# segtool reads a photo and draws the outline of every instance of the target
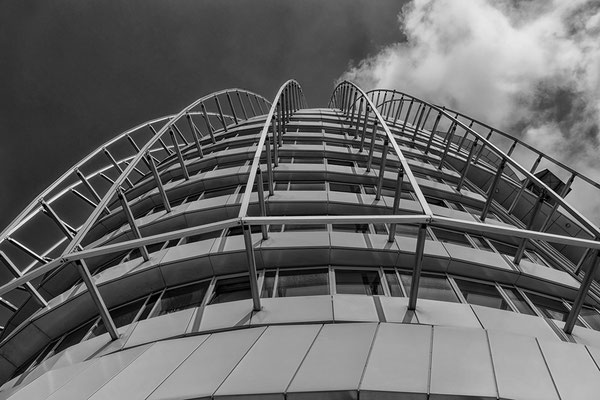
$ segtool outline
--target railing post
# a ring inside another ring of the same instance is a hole
[[[251,100],[250,94],[247,92],[246,91],[246,96],[252,112],[254,118],[257,114],[255,110],[254,106]]]
[[[258,290],[257,275],[255,259],[254,248],[253,246],[250,228],[248,225],[244,224],[243,227],[243,231],[246,253],[248,265],[249,273],[250,285],[253,303],[253,311],[261,311],[260,294]]]
[[[187,170],[178,142],[174,133],[172,129],[169,129],[169,131],[174,148],[175,146],[177,157],[181,166],[182,172],[185,180],[189,180],[190,176]]]
[[[118,339],[118,334],[117,329],[111,316],[98,289],[84,260],[78,260],[75,264],[80,275],[97,309],[111,339],[114,340]],[[55,222],[66,237],[71,240],[75,237],[73,234],[48,204],[42,201],[42,206],[46,212]],[[83,249],[80,245],[76,248]]]
[[[547,190],[543,189],[537,200],[532,210],[529,221],[526,228],[527,230],[531,230],[535,221],[536,217],[540,210],[546,196],[546,191]],[[525,250],[528,239],[523,237],[513,260],[513,264],[519,265]]]
[[[443,164],[450,148],[456,127],[456,123],[454,123],[452,127],[450,129],[446,139],[446,143],[443,154],[440,160],[438,167],[441,170],[443,168]]]
[[[382,152],[379,171],[377,187],[376,196],[375,200],[380,200],[382,187],[384,176],[385,169],[388,150],[389,148],[389,139],[386,137],[384,141],[383,151]]]
[[[244,120],[248,120],[248,116],[239,91],[237,89],[236,91],[236,96],[240,105],[242,112],[244,116]]]
[[[368,172],[370,172],[372,161],[377,132],[378,121],[379,120],[375,119],[372,130],[371,142],[370,143],[368,159],[366,170]]]
[[[541,227],[540,230],[542,232],[546,229],[552,217],[557,210],[559,206],[559,202],[555,202],[551,210],[548,214]],[[573,173],[561,191],[559,195],[563,198],[565,197],[569,190],[577,174]]]
[[[214,96],[215,101],[218,111],[221,123],[225,132],[227,132],[228,131],[227,126],[224,115],[218,96]]]
[[[109,159],[114,167],[119,173],[119,175],[123,173],[122,169],[112,155],[105,146],[103,150],[105,154]],[[130,188],[134,186],[128,176],[125,179]]]
[[[502,159],[502,160],[487,194],[487,198],[480,219],[484,223],[490,208],[491,204],[496,187],[500,180],[504,169],[506,164],[506,159]]]
[[[271,140],[269,136],[267,130],[266,139],[265,137],[266,153],[267,164],[268,180],[268,185],[269,195],[272,196],[274,195],[273,171],[272,159],[271,148],[270,150],[271,143],[270,145]]]
[[[92,195],[98,204],[99,202],[100,204],[101,199],[97,192],[96,192],[82,172],[78,169],[75,170],[76,174],[82,183],[88,190]],[[108,207],[104,207],[104,212],[109,215],[111,214],[110,209],[109,211]]]
[[[407,113],[404,119],[404,121],[402,129],[402,133],[403,135],[406,134],[406,127],[414,101],[414,99],[411,99]]]
[[[408,310],[414,311],[416,307],[421,272],[424,253],[424,248],[426,236],[426,224],[420,224],[417,239],[416,249],[415,256],[415,264],[413,270],[408,306]]]
[[[470,167],[473,155],[476,150],[477,146],[478,139],[476,138],[473,143],[469,152],[465,165],[458,183],[456,189],[459,193],[461,189],[465,179],[466,179],[468,171]]]
[[[117,189],[117,194],[122,206],[122,207],[127,219],[134,237],[138,239],[142,237],[138,228],[135,222],[135,220],[123,191],[121,188]],[[141,246],[139,249],[142,256],[145,261],[149,261],[149,254],[145,246]]]
[[[170,150],[164,142],[162,138],[159,138],[158,140],[162,147],[165,152],[166,152],[167,156],[174,153]],[[158,133],[153,126],[149,124],[150,125],[148,125],[154,136],[156,136]]]
[[[512,213],[515,207],[523,193],[531,178],[527,177],[526,177],[523,182],[518,192],[512,202],[508,210],[508,213]],[[535,174],[534,173],[540,163],[542,159],[541,153],[535,161],[530,171],[531,174]]]
[[[404,95],[401,95],[401,97],[398,103],[399,104],[396,110],[396,113],[394,119],[394,125],[398,120],[400,116],[404,101]]]
[[[278,153],[278,147],[279,147],[278,143],[277,132],[276,119],[275,115],[273,115],[272,122],[272,134],[273,140],[274,160],[274,167],[278,167],[279,158]]]
[[[200,104],[203,115],[207,129],[211,138],[212,144],[216,143],[216,141],[214,133],[214,129],[211,123],[205,106],[203,102]]]
[[[239,123],[234,107],[232,102],[231,97],[229,92],[227,92],[226,95],[227,100],[232,113],[234,119],[235,125],[238,125]]]
[[[588,292],[595,275],[597,269],[600,262],[600,254],[596,249],[596,257],[593,264],[588,271],[587,271],[578,291],[577,296],[574,301],[573,305],[565,322],[564,333],[571,334]]]
[[[259,205],[260,211],[261,216],[266,216],[266,206],[264,192],[264,183],[261,169],[260,166],[257,170],[257,189],[259,201]],[[268,240],[267,226],[265,225],[261,225],[261,231],[263,240]]]
[[[427,154],[429,152],[433,139],[435,135],[436,130],[441,118],[442,114],[442,112],[439,112],[434,123],[434,125],[431,131],[431,134],[428,140],[428,142],[425,150],[425,154]]]
[[[159,174],[153,159],[147,152],[146,156],[148,159],[153,176],[165,210],[167,213],[171,212],[171,207],[166,193]]]
[[[399,167],[397,174],[397,178],[395,194],[393,205],[393,215],[396,215],[398,213],[402,191],[402,186],[404,174],[402,167]],[[396,223],[391,223],[389,226],[389,232],[388,241],[393,242],[395,237],[396,227]]]
[[[359,152],[362,153],[364,149],[364,143],[367,129],[369,112],[370,112],[370,108],[368,104],[366,106],[364,119],[362,133],[360,145]]]
[[[201,159],[204,157],[199,137],[199,132],[192,119],[191,115],[188,113],[186,115],[194,141],[196,145],[199,157]]]
[[[363,105],[364,100],[362,96],[361,96],[358,108],[355,124],[354,139],[358,138],[359,129],[361,116]]]

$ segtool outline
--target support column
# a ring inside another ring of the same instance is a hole
[[[243,232],[248,266],[250,283],[250,287],[252,296],[253,304],[253,311],[261,311],[260,294],[258,290],[257,275],[255,259],[254,249],[251,235],[250,226],[243,224]]]

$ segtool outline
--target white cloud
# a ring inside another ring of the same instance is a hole
[[[374,56],[348,68],[341,78],[354,81],[364,88],[396,88],[441,105],[456,109],[524,139],[554,156],[588,172],[600,170],[599,154],[600,98],[600,2],[585,0],[531,0],[527,1],[457,0],[413,0],[404,7],[398,20],[407,41],[391,45]]]

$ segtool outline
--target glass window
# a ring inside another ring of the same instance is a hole
[[[493,251],[492,247],[488,244],[488,243],[482,236],[471,234],[469,234],[470,238],[474,241],[478,248],[482,250]]]
[[[236,186],[234,186],[223,188],[208,190],[203,193],[202,198],[203,199],[207,199],[222,196],[234,194],[237,188],[237,184]]]
[[[469,241],[466,237],[465,234],[455,231],[437,228],[431,228],[438,240],[442,242],[456,244],[464,246],[473,247]]]
[[[394,271],[385,271],[385,274],[391,296],[396,297],[403,297],[404,295],[402,291],[401,285],[397,275]]]
[[[542,257],[536,252],[532,250],[525,250],[525,255],[529,260],[533,262],[544,266],[548,266],[548,265]]]
[[[286,224],[284,228],[284,231],[288,232],[289,231],[327,231],[327,225],[325,224],[291,224]]]
[[[215,230],[217,231],[207,232],[188,237],[186,241],[186,243],[192,243],[210,239],[216,238],[220,236],[222,232],[222,230]]]
[[[346,192],[351,193],[361,193],[361,190],[359,185],[355,184],[335,183],[331,183],[330,181],[329,186],[330,191]]]
[[[335,231],[356,232],[354,233],[370,233],[368,224],[332,224],[332,230]]]
[[[146,319],[154,306],[154,305],[160,296],[161,292],[158,292],[151,295],[145,305],[144,308],[140,314],[138,320],[142,320]]]
[[[418,234],[419,227],[414,225],[397,224],[396,227],[395,235],[397,236],[401,236],[412,237],[416,238]],[[430,239],[429,233],[428,232],[426,237]]]
[[[507,302],[503,298],[497,290],[495,286],[481,283],[459,279],[454,279],[463,295],[468,303],[478,305],[505,310],[512,310]]]
[[[323,164],[323,158],[309,157],[294,157],[294,159],[293,163],[296,164]]]
[[[137,315],[144,304],[147,298],[142,298],[135,301],[110,311],[110,314],[116,327],[119,328],[126,325],[131,323]],[[100,319],[98,323],[92,330],[88,338],[92,338],[98,336],[107,332],[107,330],[103,320]]]
[[[153,316],[158,316],[198,306],[201,304],[208,287],[208,282],[203,282],[201,283],[196,283],[167,290],[158,302]]]
[[[315,269],[317,270],[289,271],[284,271],[280,270],[277,285],[276,297],[308,296],[317,295],[325,295],[329,294],[328,269]]]
[[[267,271],[264,276],[262,289],[261,293],[261,297],[266,298],[274,297],[273,296],[273,290],[275,282],[276,271]]]
[[[580,316],[589,324],[591,328],[596,330],[600,330],[600,315],[596,309],[586,307],[582,307],[581,311],[580,312]]]
[[[418,293],[418,298],[451,302],[459,302],[458,298],[451,286],[446,277],[425,275],[421,275]],[[402,274],[400,276],[405,289],[407,293],[410,293],[412,279],[412,275]]]
[[[494,240],[491,239],[489,240],[499,253],[500,253],[513,257],[516,255],[517,247],[513,245],[511,245]]]
[[[274,186],[275,190],[280,191],[286,191],[288,188],[288,182],[276,182]]]
[[[345,270],[335,269],[336,285],[336,292],[340,294],[353,294],[376,295],[384,295],[383,289],[381,283],[379,273],[375,271]]]
[[[516,289],[509,287],[503,287],[503,289],[506,294],[518,310],[521,313],[531,315],[536,315],[529,305],[520,293]]]
[[[342,166],[349,167],[353,167],[354,165],[353,161],[338,159],[332,158],[328,158],[327,160],[327,164],[330,165]]]
[[[291,181],[289,190],[308,191],[324,191],[325,189],[325,182],[309,181],[295,181],[297,182],[292,182]]]
[[[549,318],[561,321],[566,321],[569,312],[564,304],[561,300],[538,295],[533,293],[527,292],[527,296],[543,315]],[[579,322],[576,324],[581,325]]]
[[[250,285],[249,276],[242,276],[242,277],[223,279],[219,279],[216,283],[214,290],[213,296],[209,304],[215,304],[228,302],[251,298]]]
[[[63,339],[54,350],[52,354],[56,354],[69,347],[80,342],[86,335],[90,329],[93,324],[95,323],[96,319],[94,319],[65,335]]]

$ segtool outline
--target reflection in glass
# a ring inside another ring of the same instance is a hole
[[[277,286],[276,297],[308,296],[317,295],[324,295],[329,294],[328,273],[327,269],[319,269],[315,270],[293,271],[279,271],[279,276]]]
[[[468,303],[478,305],[505,310],[512,310],[507,302],[502,297],[494,286],[477,282],[455,279],[456,282],[463,295]]]
[[[237,277],[239,278],[219,279],[216,283],[213,296],[209,304],[215,304],[228,302],[251,298],[250,283],[248,276]]]
[[[336,268],[335,272],[336,282],[336,292],[339,294],[353,294],[376,295],[384,295],[379,275],[377,271],[342,270]]]
[[[198,306],[201,304],[208,287],[208,282],[202,282],[171,289],[167,290],[157,304],[154,316],[162,315]]]
[[[460,302],[447,279],[444,277],[421,275],[418,293],[418,298],[451,302]],[[408,294],[410,291],[412,276],[403,274],[400,275],[400,276],[405,289]]]

